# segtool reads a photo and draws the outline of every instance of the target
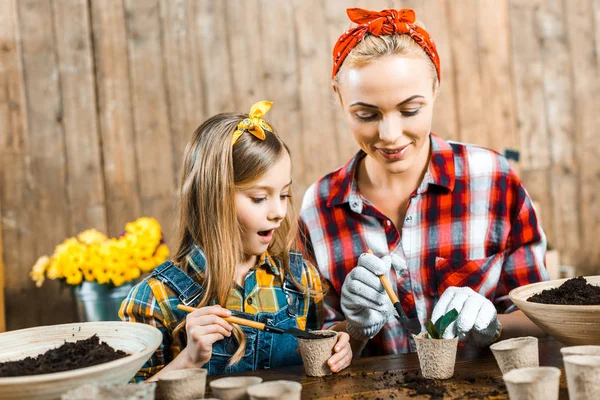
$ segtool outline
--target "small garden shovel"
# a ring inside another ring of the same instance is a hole
[[[421,327],[420,322],[416,319],[412,319],[408,318],[403,309],[398,298],[391,285],[386,275],[379,275],[380,280],[392,303],[397,313],[396,317],[404,328],[408,330],[410,333],[417,334],[421,332]],[[367,250],[368,253],[373,254],[372,250]]]
[[[322,339],[322,336],[314,334],[309,331],[305,331],[297,328],[282,328],[246,319],[232,316],[233,317],[224,317],[222,318],[228,322],[233,323],[272,333],[281,334],[290,334],[298,338],[309,339]],[[179,304],[177,308],[183,311],[190,312],[197,310],[197,308],[192,307]]]

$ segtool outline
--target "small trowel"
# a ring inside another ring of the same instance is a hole
[[[298,338],[307,339],[322,339],[323,337],[310,332],[311,331],[306,331],[296,328],[282,328],[238,317],[231,316],[222,318],[228,322],[233,323],[272,333],[281,334],[290,334]],[[190,312],[197,310],[197,308],[192,307],[179,304],[177,308],[183,311]]]
[[[413,334],[417,334],[421,332],[421,327],[420,322],[416,319],[412,319],[408,318],[403,309],[397,296],[390,283],[388,279],[385,275],[379,275],[380,280],[392,303],[397,313],[396,317],[403,327]],[[370,250],[366,251],[371,254],[374,253]]]

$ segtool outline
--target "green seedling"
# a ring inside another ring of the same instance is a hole
[[[441,317],[434,323],[430,319],[427,324],[426,328],[430,338],[435,339],[442,339],[444,333],[448,326],[457,319],[458,313],[456,309],[452,309]]]

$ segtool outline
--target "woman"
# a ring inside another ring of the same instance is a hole
[[[377,275],[386,274],[395,284],[402,307],[409,318],[417,319],[423,328],[429,319],[435,321],[448,310],[457,309],[460,315],[444,336],[484,346],[503,336],[543,333],[519,311],[508,313],[496,304],[505,313],[499,316],[493,303],[516,287],[548,278],[543,263],[546,241],[527,192],[505,158],[493,151],[472,145],[448,142],[430,132],[434,105],[440,82],[440,61],[433,41],[425,30],[415,23],[415,13],[411,9],[374,11],[348,8],[348,17],[358,25],[347,31],[338,39],[333,52],[333,87],[354,137],[361,149],[345,166],[325,176],[310,187],[305,195],[300,217],[301,235],[306,255],[310,255],[331,286],[325,302],[326,326],[348,331],[353,339],[361,341],[372,338],[365,354],[374,355],[399,353],[414,350],[407,331],[391,316],[393,311]]]

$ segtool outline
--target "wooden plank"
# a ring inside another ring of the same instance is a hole
[[[179,186],[179,173],[183,159],[184,148],[195,130],[206,117],[206,113],[203,95],[202,71],[197,42],[202,40],[195,22],[199,16],[195,14],[197,8],[193,6],[195,0],[162,0],[161,5],[162,36],[163,52],[162,58],[164,63],[167,92],[167,105],[170,117],[170,134],[173,150],[173,170],[176,174],[175,178],[176,186]]]
[[[11,0],[5,3],[0,9],[0,63],[0,331],[7,330],[5,295],[7,280],[7,264],[17,267],[11,271],[17,271],[21,240],[19,230],[22,225],[18,223],[23,212],[23,194],[26,183],[25,179],[19,179],[23,174],[25,167],[25,158],[23,154],[26,141],[26,121],[25,117],[23,77],[20,53],[17,38],[17,20],[15,0]]]
[[[252,105],[257,101],[264,100],[270,100],[265,97],[265,82],[264,67],[271,59],[280,56],[275,53],[265,59],[263,51],[262,37],[270,35],[272,27],[264,24],[258,0],[246,0],[242,2],[235,0],[227,0],[225,4],[225,16],[227,14],[226,37],[222,39],[227,45],[228,65],[231,76],[233,91],[233,109],[240,112],[247,113]],[[259,23],[252,23],[259,20]]]
[[[96,113],[96,97],[94,81],[94,71],[88,3],[77,0],[55,0],[53,4],[56,38],[56,45],[59,63],[60,82],[62,97],[62,119],[65,136],[65,151],[67,158],[66,168],[68,177],[67,184],[67,192],[69,197],[71,220],[70,233],[75,234],[85,229],[94,228],[107,233],[107,222],[101,151],[99,142],[98,123]]]
[[[73,321],[72,300],[68,292],[58,292],[56,281],[45,285],[40,289],[35,288],[28,275],[29,270],[38,256],[51,253],[56,244],[68,237],[71,217],[66,179],[67,174],[63,120],[57,52],[53,27],[53,13],[49,2],[25,0],[17,2],[18,22],[26,97],[28,136],[27,150],[24,156],[27,161],[25,170],[17,171],[28,181],[22,197],[23,203],[14,206],[22,208],[17,223],[21,234],[20,251],[7,267],[7,306],[6,313],[10,329],[69,321]],[[64,313],[56,314],[53,310],[64,309]],[[24,307],[31,311],[22,313]]]
[[[459,140],[459,134],[457,116],[457,93],[455,89],[454,56],[451,50],[451,35],[450,28],[453,21],[449,20],[448,2],[444,0],[411,0],[401,2],[405,7],[412,8],[416,11],[418,21],[422,22],[434,41],[440,58],[441,77],[441,86],[436,100],[432,128],[433,132],[448,140]]]
[[[129,75],[134,127],[134,144],[137,168],[137,182],[141,199],[141,211],[143,215],[157,218],[168,237],[172,240],[172,226],[176,220],[175,215],[176,192],[175,187],[171,143],[169,136],[170,129],[168,112],[166,102],[166,91],[162,58],[160,9],[159,0],[125,0],[125,13],[128,32],[127,38],[129,61]]]
[[[580,0],[575,2],[563,2],[563,10],[566,10],[566,26],[570,59],[573,69],[572,80],[573,84],[572,107],[574,114],[573,128],[574,132],[574,150],[577,155],[576,160],[578,164],[578,182],[574,183],[580,191],[578,203],[574,204],[579,211],[580,235],[580,241],[578,250],[579,256],[577,262],[579,273],[588,274],[596,274],[600,265],[600,248],[597,244],[597,240],[600,235],[600,198],[598,194],[600,182],[600,140],[597,129],[600,124],[600,84],[598,78],[597,52],[599,43],[590,40],[582,41],[581,38],[594,38],[600,27],[595,26],[594,13],[589,12],[595,8],[592,0]],[[580,249],[586,249],[583,255]]]
[[[481,79],[481,91],[479,95],[483,104],[484,130],[480,133],[487,136],[486,142],[488,146],[502,154],[506,148],[515,149],[517,145],[516,122],[515,117],[513,87],[511,73],[510,59],[509,0],[480,0],[477,4],[477,13],[480,75]]]
[[[301,132],[304,158],[301,162],[304,172],[300,185],[302,190],[327,173],[340,166],[343,162],[338,152],[340,144],[334,120],[335,105],[331,100],[331,64],[329,56],[333,46],[322,39],[327,36],[327,21],[324,14],[323,2],[315,0],[293,1],[295,21],[293,29],[297,31],[298,51],[298,56],[296,60],[299,66],[299,74],[300,100],[302,124],[299,128]]]
[[[481,71],[479,67],[480,61],[478,42],[478,0],[465,0],[461,7],[449,7],[450,22],[449,33],[451,51],[453,55],[456,99],[459,133],[458,137],[460,141],[490,147],[491,143],[484,118],[483,100],[481,95],[482,89]]]
[[[2,231],[2,218],[0,218],[0,332],[4,332],[6,329],[5,304],[5,299],[4,294],[5,286],[4,271],[5,269],[3,259]],[[2,214],[2,208],[1,197],[0,200],[0,217]]]
[[[542,226],[548,237],[548,242],[555,247],[557,243],[555,222],[550,214],[554,208],[548,171],[551,164],[549,131],[547,127],[543,80],[543,62],[540,35],[537,27],[535,8],[527,4],[523,5],[513,0],[510,4],[509,12],[510,16],[508,28],[511,33],[511,53],[514,88],[513,97],[516,121],[517,147],[520,151],[520,174],[524,184],[534,201],[538,202],[543,213],[542,218]]]
[[[225,2],[219,1],[201,1],[193,3],[195,9],[193,12],[196,17],[194,29],[198,31],[195,42],[198,54],[199,66],[203,74],[204,100],[207,118],[221,112],[234,111],[235,105],[233,100],[234,96],[231,72],[231,63],[235,60],[231,60],[227,50],[226,27],[230,22],[225,9]],[[246,48],[251,49],[260,44],[248,43]],[[254,26],[261,22],[253,20],[250,24]]]
[[[125,223],[140,216],[141,208],[138,185],[135,144],[133,128],[132,105],[129,84],[129,70],[124,10],[122,0],[92,0],[90,4],[96,69],[96,80],[99,126],[104,164],[104,175],[108,224],[108,233],[113,236],[118,235],[123,230]]]
[[[552,219],[554,223],[555,247],[561,251],[561,259],[567,264],[575,265],[581,256],[579,249],[581,244],[579,213],[578,165],[575,159],[575,124],[572,101],[574,93],[571,81],[573,67],[567,45],[566,21],[564,17],[562,0],[545,0],[537,12],[537,20],[539,24],[542,41],[542,51],[544,75],[544,90],[552,164],[552,183],[553,206]]]
[[[280,2],[276,8],[270,0],[260,0],[259,6],[261,18],[261,44],[260,53],[263,60],[264,91],[266,97],[274,102],[269,118],[290,149],[292,160],[292,177],[294,184],[295,206],[298,211],[299,209],[306,186],[304,177],[302,137],[303,133],[301,129],[302,125],[300,107],[298,50],[295,32],[290,27],[294,25],[293,5],[289,2]],[[271,30],[279,34],[270,34]]]

